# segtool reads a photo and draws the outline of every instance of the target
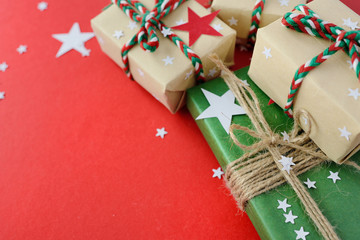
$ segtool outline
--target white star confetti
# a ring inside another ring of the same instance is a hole
[[[131,21],[130,19],[128,26],[127,27],[132,30],[136,28],[137,27],[137,23],[135,21]]]
[[[218,24],[213,24],[213,26],[212,26],[216,31],[221,32],[219,31],[223,30],[223,28],[220,23]]]
[[[144,76],[144,73],[140,68],[136,69],[138,70],[140,76]]]
[[[5,98],[5,92],[0,92],[0,100],[6,99]]]
[[[0,65],[0,71],[5,72],[8,67],[7,63],[6,62],[2,62]]]
[[[280,4],[280,6],[288,6],[289,0],[278,0]]]
[[[221,96],[216,95],[204,89],[201,89],[206,98],[210,105],[210,106],[201,113],[196,119],[196,120],[216,117],[226,132],[229,134],[229,129],[231,124],[231,120],[233,115],[242,115],[246,113],[243,108],[235,103],[235,98],[232,92],[229,90]]]
[[[287,208],[292,206],[287,203],[287,199],[286,197],[283,201],[277,200],[279,204],[279,207],[278,205],[277,209],[281,209],[285,212],[287,212]]]
[[[334,184],[335,183],[336,183],[337,180],[341,180],[342,179],[338,176],[339,172],[332,173],[334,172],[330,171],[329,172],[330,174],[327,178],[332,180]]]
[[[338,129],[341,133],[340,137],[345,137],[347,141],[349,141],[349,137],[351,134],[351,132],[347,131],[346,126],[343,127],[345,128],[338,128]]]
[[[290,142],[290,138],[287,132],[285,131],[281,132],[281,133],[283,137],[283,141],[285,141]]]
[[[185,24],[184,20],[182,19],[178,20],[180,21],[176,21],[176,26],[180,25]]]
[[[189,79],[192,74],[193,74],[193,70],[189,70],[191,71],[186,73],[185,80]]]
[[[301,227],[299,230],[294,230],[296,234],[297,234],[296,239],[297,240],[299,239],[306,240],[306,236],[309,235],[309,232],[305,232],[302,226]]]
[[[157,131],[156,135],[154,136],[158,137],[159,136],[163,139],[166,134],[169,134],[167,133],[169,132],[165,131],[165,127],[160,128],[162,129],[156,129]]]
[[[214,173],[212,177],[214,177],[212,178],[218,177],[218,179],[222,179],[221,178],[224,173],[221,168],[222,167],[220,167],[216,169],[212,169],[212,170]]]
[[[21,45],[15,50],[18,50],[16,51],[20,53],[18,54],[22,54],[26,52],[27,50],[27,46],[25,45]]]
[[[170,28],[167,28],[163,27],[161,32],[165,38],[166,37],[169,35],[173,34],[173,33]]]
[[[208,77],[214,77],[217,73],[218,71],[216,67],[215,67],[211,69],[210,68],[208,75]]]
[[[350,89],[349,87],[348,91],[349,89],[349,93],[348,96],[350,96],[354,98],[356,100],[358,100],[358,97],[360,97],[359,88],[354,89]]]
[[[164,61],[164,65],[166,66],[170,64],[171,66],[173,64],[173,60],[176,58],[168,56],[164,59],[161,60]]]
[[[250,86],[248,82],[246,81],[248,80],[244,80],[240,79],[240,80],[244,85],[249,87]]]
[[[241,45],[240,47],[240,51],[243,52],[244,51],[248,51],[248,50],[245,46]]]
[[[309,124],[308,123],[308,119],[306,117],[302,117],[303,120],[305,125]],[[291,109],[290,108],[290,110],[291,110]]]
[[[350,17],[346,19],[342,19],[343,21],[343,26],[347,26],[348,27],[352,30],[355,30],[359,28],[358,25],[357,27],[358,22],[352,22]]]
[[[285,218],[285,223],[291,222],[290,223],[294,224],[294,220],[299,217],[294,215],[293,214],[291,209],[290,212],[287,214],[283,214],[283,215],[286,219]]]
[[[121,30],[115,30],[114,35],[113,33],[113,37],[117,38],[115,39],[119,39],[124,36],[125,36],[123,31]]]
[[[70,33],[56,34],[52,34],[52,37],[56,39],[61,42],[62,42],[62,44],[56,55],[57,58],[61,56],[69,51],[73,49],[77,51],[83,55],[81,56],[89,56],[90,52],[90,49],[86,49],[84,45],[85,42],[94,37],[94,33],[91,32],[81,33],[79,24],[77,22],[72,25],[72,26],[69,32]]]
[[[41,2],[39,2],[37,6],[38,10],[43,11],[47,9],[48,5],[48,3],[43,1]]]
[[[233,26],[237,26],[237,22],[239,21],[232,16],[229,20],[228,18],[229,25],[231,26],[235,25]]]
[[[290,174],[290,170],[293,169],[290,167],[295,165],[296,164],[292,162],[293,158],[291,156],[290,158],[283,156],[280,157],[282,158],[279,161],[283,166],[284,167],[280,170],[284,170],[288,172],[288,174]]]
[[[272,58],[271,52],[271,48],[266,48],[264,45],[264,51],[262,53],[265,55],[266,59],[271,58]]]
[[[316,185],[315,187],[316,181],[312,181],[308,178],[306,179],[308,180],[303,183],[307,185],[306,186],[309,188],[307,189],[314,188],[316,189]]]

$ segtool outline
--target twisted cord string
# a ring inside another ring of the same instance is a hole
[[[360,47],[360,31],[346,31],[342,28],[334,24],[325,21],[319,18],[310,8],[303,4],[296,6],[295,9],[303,13],[290,12],[292,13],[286,13],[282,20],[282,24],[287,28],[321,38],[330,40],[334,42],[321,53],[299,67],[296,71],[290,87],[287,102],[284,108],[285,113],[290,117],[293,117],[292,109],[293,107],[294,98],[304,79],[309,72],[324,62],[332,55],[341,50],[345,52],[350,57],[352,65],[358,79],[359,78],[360,68],[359,63],[360,55],[357,47]]]
[[[129,18],[138,23],[141,23],[140,30],[122,47],[121,54],[124,66],[124,70],[128,77],[132,79],[129,67],[128,53],[133,47],[139,43],[141,48],[146,51],[153,52],[159,47],[159,39],[157,36],[156,29],[162,30],[164,29],[168,29],[161,19],[169,14],[180,6],[181,4],[188,0],[156,0],[154,9],[150,11],[140,2],[136,0],[116,0],[115,3]],[[191,62],[195,70],[195,77],[197,81],[201,82],[205,79],[202,62],[199,56],[188,46],[184,42],[184,41],[175,34],[171,32],[171,34],[165,36],[172,41],[184,54]]]
[[[246,153],[240,158],[227,165],[225,178],[232,193],[237,200],[241,209],[243,210],[248,200],[281,184],[285,181],[289,183],[304,206],[307,214],[313,221],[324,238],[328,240],[334,240],[339,239],[331,225],[321,211],[318,206],[309,193],[297,177],[297,174],[304,172],[328,159],[324,153],[310,140],[309,135],[311,128],[311,123],[308,132],[301,132],[298,123],[301,114],[299,112],[295,115],[294,127],[291,133],[289,142],[281,140],[280,136],[272,131],[265,118],[261,110],[259,102],[253,90],[240,81],[222,62],[216,55],[212,55],[211,60],[215,62],[221,70],[221,75],[235,96],[239,103],[246,111],[254,126],[254,130],[234,124],[230,127],[230,135],[235,144],[246,150],[253,150]],[[239,142],[234,133],[236,129],[244,131],[255,138],[261,139],[260,141],[250,146],[243,145]],[[295,165],[290,173],[281,170],[283,167],[279,161],[283,155],[293,157]],[[302,114],[306,114],[309,119],[312,117],[302,110]]]
[[[250,46],[254,46],[256,39],[256,35],[260,24],[261,16],[262,13],[264,8],[265,2],[265,0],[256,0],[254,8],[252,14],[251,20],[251,24],[248,37],[248,45]]]

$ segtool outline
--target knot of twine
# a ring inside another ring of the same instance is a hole
[[[245,150],[251,150],[250,152],[246,152],[242,157],[228,164],[225,177],[227,185],[238,203],[240,209],[244,210],[247,202],[254,197],[276,187],[285,182],[289,183],[302,203],[307,213],[325,239],[334,240],[339,239],[333,228],[297,176],[298,175],[327,160],[326,156],[309,137],[311,129],[311,123],[307,132],[302,132],[297,124],[301,115],[305,114],[308,119],[312,117],[304,110],[298,112],[295,116],[294,127],[290,134],[290,141],[285,141],[277,134],[272,131],[265,118],[261,110],[259,101],[252,89],[247,86],[238,79],[222,62],[217,55],[211,55],[210,58],[221,70],[221,75],[238,101],[240,105],[244,108],[254,127],[254,130],[233,123],[230,128],[230,136],[236,145]],[[241,130],[254,137],[260,141],[250,146],[241,144],[234,134],[234,130]],[[283,167],[279,161],[282,156],[291,157],[295,165],[289,173],[281,170]]]
[[[333,43],[321,53],[310,60],[298,68],[293,78],[288,96],[287,102],[284,108],[285,113],[290,117],[294,116],[292,112],[294,98],[304,79],[309,72],[327,60],[333,54],[340,50],[344,51],[351,59],[352,67],[355,71],[357,78],[359,78],[360,69],[359,62],[360,56],[357,48],[360,47],[360,31],[346,31],[342,28],[334,24],[325,21],[319,18],[317,14],[305,5],[301,4],[301,5],[296,6],[294,10],[297,10],[303,13],[286,13],[282,19],[282,24],[286,27],[293,30],[333,41]]]
[[[154,9],[150,11],[140,2],[135,0],[113,0],[114,5],[115,4],[133,21],[141,24],[140,29],[122,48],[121,53],[122,59],[124,66],[123,70],[124,70],[128,77],[132,79],[129,66],[128,52],[137,44],[139,43],[142,49],[149,52],[154,52],[159,46],[159,39],[157,35],[156,29],[163,31],[167,31],[166,37],[172,41],[185,55],[191,62],[195,69],[195,79],[200,82],[205,79],[204,75],[202,62],[199,56],[188,46],[161,21],[161,19],[169,14],[176,9],[187,0],[156,0]]]

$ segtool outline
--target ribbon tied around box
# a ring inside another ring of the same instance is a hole
[[[149,52],[154,52],[158,47],[160,42],[155,29],[164,30],[169,30],[169,28],[160,20],[179,7],[181,4],[188,0],[155,0],[155,7],[150,11],[140,2],[136,0],[113,0],[113,3],[117,5],[130,19],[136,22],[141,23],[140,30],[122,47],[121,54],[124,65],[124,70],[128,77],[132,79],[129,67],[128,52],[139,43],[142,49]],[[195,76],[197,81],[200,82],[204,80],[204,75],[202,62],[199,56],[176,35],[170,31],[165,36],[172,41],[185,55],[191,62],[195,69]]]
[[[333,41],[331,45],[322,52],[298,68],[292,81],[286,104],[284,108],[285,113],[290,117],[294,117],[292,111],[294,98],[304,79],[309,72],[324,62],[332,55],[336,53],[337,51],[342,50],[350,57],[352,66],[356,74],[357,78],[359,78],[360,68],[359,64],[360,56],[358,48],[360,47],[360,31],[355,30],[351,31],[346,31],[342,28],[336,25],[320,19],[317,14],[304,4],[300,4],[293,9],[303,13],[297,13],[291,12],[285,14],[281,22],[286,27],[293,30]]]

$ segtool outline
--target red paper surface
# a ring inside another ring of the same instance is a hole
[[[79,22],[82,32],[92,32],[89,21],[110,1],[66,0],[62,1],[48,0],[48,9],[42,12],[37,9],[38,0],[14,1],[0,0],[0,63],[4,61],[10,66],[5,72],[0,72],[0,91],[6,91],[6,97],[0,104],[0,239],[213,239],[259,239],[255,230],[248,218],[237,210],[235,202],[221,180],[212,177],[212,169],[219,166],[214,156],[189,113],[184,109],[174,116],[135,82],[128,80],[122,70],[101,52],[95,37],[84,44],[91,52],[88,58],[73,50],[59,58],[54,57],[62,44],[50,35],[57,33],[67,33],[74,22]],[[250,53],[237,50],[236,69],[249,64]],[[164,139],[155,136],[157,128],[163,127],[169,132]],[[15,49],[21,44],[28,45],[28,51],[21,56]],[[360,6],[356,0],[343,1],[359,12]]]

